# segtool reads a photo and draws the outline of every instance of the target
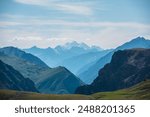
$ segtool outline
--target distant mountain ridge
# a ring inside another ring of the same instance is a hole
[[[0,60],[0,89],[8,89],[22,91],[38,92],[38,91],[35,87],[34,83],[29,79],[28,78],[24,78],[21,74],[10,66],[4,63]]]
[[[113,54],[111,62],[107,64],[99,71],[99,75],[98,76],[93,82],[91,85],[82,86],[77,89],[76,93],[86,94],[90,94],[98,92],[108,91],[112,91],[116,90],[130,87],[138,83],[147,79],[150,79],[150,49],[131,49],[127,50],[119,50]]]
[[[118,47],[111,52],[101,58],[87,69],[86,69],[81,73],[76,76],[78,76],[82,79],[86,80],[87,78],[90,82],[91,84],[92,82],[98,75],[98,73],[99,69],[103,68],[103,66],[111,61],[112,56],[116,51],[121,50],[127,49],[138,48],[150,48],[150,40],[146,40],[146,39],[142,37],[138,37]]]
[[[100,58],[104,56],[111,51],[113,50],[102,50],[104,51],[95,52],[91,52],[83,54],[76,56],[74,56],[70,58],[64,60],[60,63],[62,67],[63,66],[64,66],[74,73],[77,74],[82,71],[82,68],[86,66],[86,67],[91,63],[96,61]],[[82,79],[80,80],[82,80],[86,83],[87,83],[86,80]]]
[[[75,41],[71,42],[69,42],[61,46],[62,47],[66,49],[70,49],[74,47],[78,47],[86,49],[89,49],[89,46],[84,43],[78,43]],[[56,47],[57,49],[57,46]]]
[[[64,48],[65,49],[70,49],[74,47],[77,47],[85,49],[92,49],[103,50],[103,49],[97,46],[91,46],[91,47],[86,44],[82,42],[83,43],[79,43],[75,41],[71,41],[73,42],[69,42],[63,45],[56,46],[55,48],[60,47]]]
[[[147,40],[142,37],[139,37],[135,39],[122,45],[113,50],[101,50],[101,48],[95,47],[90,47],[83,43],[79,43],[75,42],[66,44],[63,48],[63,46],[58,46],[54,49],[49,47],[50,48],[43,49],[36,47],[37,46],[31,48],[24,51],[14,47],[8,47],[0,48],[0,59],[3,63],[8,65],[21,74],[24,78],[32,80],[35,84],[35,86],[41,93],[58,94],[71,94],[75,93],[76,89],[78,88],[77,92],[81,93],[90,94],[95,91],[103,91],[103,89],[101,90],[96,89],[96,88],[98,84],[94,83],[97,85],[91,87],[94,89],[88,88],[92,86],[90,85],[82,86],[86,83],[90,84],[97,76],[100,77],[102,76],[97,73],[104,66],[111,61],[113,54],[122,50],[130,49],[135,48],[150,48],[150,40]],[[48,62],[57,65],[60,67],[50,68],[48,65],[44,64]],[[143,74],[147,74],[150,68],[146,68],[146,70],[139,72],[145,77]],[[111,86],[109,87],[108,85],[108,92],[110,89],[114,90]],[[118,62],[122,60],[122,56],[117,60]],[[138,51],[139,52],[144,49],[134,49]],[[81,73],[76,76],[74,74],[74,72],[79,73]],[[43,57],[42,59],[39,59],[38,56]],[[144,63],[141,59],[142,62],[138,67]],[[28,53],[34,53],[34,55],[30,54]],[[95,81],[93,82],[99,82],[99,80]],[[130,85],[130,83],[126,84],[126,85]],[[130,71],[134,70],[135,69],[131,69]],[[61,66],[65,66],[66,67],[61,67]],[[45,60],[44,62],[41,60]],[[105,82],[102,83],[105,84]]]
[[[83,43],[78,43],[74,41],[75,42],[71,42],[64,44],[66,45],[58,45],[57,47],[53,48],[49,47],[44,49],[43,48],[39,48],[35,46],[31,48],[25,49],[23,50],[34,55],[38,57],[42,60],[48,65],[51,67],[63,66],[65,67],[75,74],[79,71],[79,69],[90,62],[91,61],[92,63],[92,59],[89,59],[90,58],[93,58],[94,61],[95,57],[103,56],[105,51],[107,54],[107,50],[103,50],[100,48],[96,46],[91,46],[91,47]],[[75,68],[73,64],[77,62],[73,61],[72,60],[72,65],[70,65],[70,62],[66,62],[70,59],[71,61],[71,59],[75,60],[77,57],[82,60],[84,58],[84,64],[80,61],[79,60],[78,64],[80,66],[76,67]],[[89,57],[89,58],[87,58],[83,57],[86,55],[89,54]],[[95,53],[95,55],[93,56],[94,55],[89,53]],[[86,62],[87,60],[87,63]],[[84,65],[81,65],[82,64]]]

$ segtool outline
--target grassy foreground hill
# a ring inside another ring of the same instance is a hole
[[[131,99],[140,100],[150,100],[150,80],[146,80],[132,87],[125,89],[109,92],[100,92],[95,94],[89,95],[77,95],[79,94],[71,95],[70,94],[64,95],[60,95],[46,94],[32,93],[28,92],[24,92],[8,90],[0,90],[0,99],[3,100],[3,99],[8,100],[104,100],[102,99],[115,100],[119,99],[122,100],[133,100]]]
[[[115,91],[109,92],[103,92],[97,93],[90,95],[93,96],[96,100],[100,100],[99,99],[101,100],[103,99],[114,100],[118,99],[119,100],[133,100],[131,99],[136,100],[150,100],[150,80],[145,80],[147,81],[144,81],[132,87],[125,89]]]
[[[3,100],[89,100],[94,99],[93,97],[89,95],[90,96],[84,95],[80,95],[76,94],[78,95],[68,94],[42,94],[30,92],[13,91],[11,91],[13,90],[0,90],[0,99]]]

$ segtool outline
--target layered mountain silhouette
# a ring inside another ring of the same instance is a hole
[[[131,49],[127,50],[120,50],[116,52],[113,54],[111,62],[107,64],[99,71],[99,75],[98,76],[93,82],[91,85],[87,85],[79,87],[76,91],[76,93],[85,94],[90,94],[98,92],[111,91],[130,87],[138,83],[147,79],[150,79],[150,49]],[[133,41],[135,41],[134,39]]]
[[[76,88],[83,85],[82,81],[70,72],[70,71],[63,67],[51,68],[44,64],[38,64],[38,61],[41,61],[37,56],[36,59],[32,59],[36,56],[32,56],[32,55],[25,52],[17,48],[11,47],[8,47],[0,49],[0,60],[1,60],[5,63],[11,66],[16,70],[20,72],[25,78],[28,78],[32,80],[35,84],[36,88],[42,93],[53,93],[57,94],[58,93],[75,93],[73,92],[77,89]],[[24,56],[28,56],[28,57],[29,58],[25,59],[21,56],[18,56],[22,54],[23,52]],[[6,50],[11,50],[12,48],[13,52],[13,53],[17,53],[15,54],[11,54],[11,52]],[[68,81],[73,82],[70,86],[70,84]],[[61,81],[59,85],[57,84],[60,80]],[[57,82],[57,83],[54,82],[58,81]],[[41,85],[39,84],[40,82],[41,84]],[[35,61],[30,61],[33,60]],[[40,62],[43,63],[45,62]],[[27,55],[31,55],[29,56]],[[54,84],[56,85],[53,85]]]
[[[31,48],[27,49],[25,49],[23,50],[34,55],[38,57],[42,60],[48,65],[51,67],[62,66],[66,67],[68,69],[75,74],[78,74],[76,73],[81,71],[79,70],[84,66],[94,61],[95,61],[101,57],[107,54],[111,50],[104,50],[104,52],[101,48],[94,46],[90,47],[87,45],[83,43],[78,43],[74,41],[75,42],[67,43],[65,45],[54,47],[56,48],[44,48],[46,49],[39,48],[35,46]]]
[[[92,66],[88,67],[86,68],[88,69],[81,70],[83,71],[79,74],[76,75],[81,78],[84,81],[89,84],[93,82],[92,81],[98,76],[98,72],[102,67],[103,69],[104,65],[110,62],[113,54],[117,51],[120,50],[128,49],[137,48],[150,48],[150,40],[146,40],[146,39],[142,37],[138,37],[134,39],[129,42],[126,43],[118,47],[111,52],[106,55],[102,57],[96,62],[90,65]]]
[[[0,89],[8,89],[22,91],[37,92],[38,92],[36,88],[35,87],[34,83],[28,78],[24,78],[21,74],[12,67],[4,63],[0,60]]]
[[[72,94],[76,93],[83,94],[91,94],[99,92],[113,91],[130,87],[148,79],[150,79],[150,41],[142,37],[138,37],[120,46],[115,49],[108,50],[104,50],[98,47],[94,46],[90,47],[83,43],[71,42],[73,43],[66,43],[65,45],[52,48],[51,47],[43,49],[35,46],[31,48],[22,50],[18,48],[14,47],[8,47],[0,48],[0,89],[16,90],[21,91],[37,92],[45,94]],[[94,94],[97,98],[98,94]],[[85,85],[89,83],[91,85]],[[99,94],[103,96],[103,93]],[[81,95],[74,95],[77,96]]]
[[[76,56],[74,56],[70,58],[64,60],[59,64],[63,66],[64,66],[74,73],[76,74],[80,73],[85,66],[88,67],[90,63],[91,64],[93,62],[97,61],[98,59],[104,56],[110,52],[111,51],[113,50],[102,50],[104,51],[94,52],[90,52]],[[82,81],[86,83],[84,80]]]

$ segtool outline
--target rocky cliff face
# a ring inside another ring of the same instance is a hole
[[[30,79],[26,78],[25,78],[17,71],[10,66],[4,63],[0,60],[0,89],[9,89],[14,90],[25,91],[38,92],[34,85],[34,84]]]
[[[148,39],[146,39],[142,37],[137,37],[137,38],[130,40],[132,41],[127,42],[120,46],[119,46],[115,49],[101,58],[97,61],[94,62],[96,63],[89,65],[91,66],[87,68],[82,71],[78,76],[82,79],[91,79],[92,82],[98,75],[98,71],[103,68],[105,64],[110,63],[110,62],[112,58],[112,56],[114,53],[115,52],[119,50],[131,49],[136,48],[150,48],[150,40]]]
[[[125,88],[130,87],[146,79],[150,79],[150,49],[131,49],[129,50],[120,50],[116,52],[113,54],[111,62],[105,65],[99,72],[99,74],[97,78],[95,79],[91,85],[88,85],[80,87],[76,90],[76,93],[86,94],[90,94],[98,92],[107,91],[111,91]]]

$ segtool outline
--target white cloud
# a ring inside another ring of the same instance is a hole
[[[25,26],[53,26],[51,25],[58,26],[56,25],[60,26],[64,26],[77,27],[124,27],[122,28],[126,27],[126,28],[130,27],[139,29],[144,28],[150,28],[150,25],[148,24],[137,23],[131,22],[77,22],[61,20],[49,20],[34,18],[30,18],[30,20],[26,20],[14,21],[0,21],[0,27],[3,26],[16,26],[14,25],[19,26],[20,24],[20,26],[24,25],[23,26],[27,25]]]
[[[0,27],[4,27],[11,26],[23,25],[23,23],[16,22],[4,21],[0,21]]]
[[[41,47],[55,46],[59,44],[63,44],[69,41],[71,41],[75,40],[79,42],[84,42],[90,45],[96,45],[100,46],[104,48],[113,48],[138,36],[143,36],[150,39],[150,24],[146,24],[131,22],[104,22],[96,21],[98,22],[91,21],[95,18],[98,20],[96,17],[92,17],[91,15],[95,13],[95,9],[97,10],[97,8],[92,7],[96,4],[90,6],[91,2],[87,4],[87,3],[82,2],[82,4],[79,2],[72,2],[72,0],[13,0],[17,2],[24,4],[40,6],[49,10],[58,10],[62,12],[87,16],[90,16],[85,22],[82,18],[81,20],[79,15],[79,21],[72,20],[74,21],[66,21],[71,19],[64,20],[60,20],[63,16],[60,18],[56,17],[56,21],[54,17],[37,16],[37,17],[32,16],[3,14],[0,15],[2,17],[7,20],[2,21],[3,18],[0,18],[0,46],[4,46],[11,45],[21,47],[30,47],[34,45]],[[70,18],[73,15],[69,15]],[[52,18],[49,21],[48,18]],[[102,9],[100,6],[99,8]]]
[[[125,22],[72,22],[61,20],[42,20],[34,18],[30,18],[30,20],[10,21],[0,21],[0,45],[2,46],[6,46],[11,44],[15,46],[22,47],[30,47],[34,45],[41,47],[55,46],[59,44],[63,44],[69,41],[71,41],[75,40],[79,42],[84,42],[90,45],[97,45],[102,47],[103,48],[113,48],[118,46],[138,36],[143,36],[150,39],[150,25],[146,24],[139,23]],[[26,43],[25,45],[23,44]]]
[[[150,31],[146,29],[142,29],[131,28],[129,27],[128,29],[126,28],[108,27],[108,28],[103,29],[92,32],[81,30],[57,30],[56,34],[53,36],[49,36],[54,32],[49,32],[47,35],[43,34],[43,35],[39,32],[33,31],[29,33],[28,31],[21,31],[19,30],[15,32],[11,31],[4,34],[3,35],[3,39],[4,40],[0,40],[1,46],[5,46],[10,45],[17,46],[23,48],[30,47],[35,45],[45,48],[50,46],[53,47],[57,45],[66,43],[66,42],[75,40],[75,41],[87,43],[89,45],[97,45],[103,48],[114,48],[134,38],[139,36],[143,36],[150,39]],[[1,38],[2,38],[2,34],[0,37]]]
[[[99,30],[90,32],[91,31],[77,30],[70,30],[59,32],[59,37],[57,38],[63,37],[69,39],[64,41],[63,39],[62,43],[60,39],[59,42],[63,44],[68,41],[72,41],[74,40],[79,42],[83,42],[89,45],[96,45],[106,49],[109,48],[114,48],[130,40],[139,36],[142,36],[146,38],[150,39],[150,26],[149,28],[145,28],[143,27],[140,29],[139,29],[135,27],[127,27],[129,28],[123,27],[113,27],[109,26]],[[57,43],[56,44],[57,46]]]
[[[47,4],[48,2],[49,4],[49,0],[13,0],[19,3],[25,4],[34,5],[46,6]]]
[[[92,13],[92,8],[90,8],[90,7],[86,5],[67,3],[66,2],[64,3],[59,1],[58,3],[57,0],[15,0],[16,2],[24,4],[35,5],[46,7],[48,9],[52,9],[52,8],[56,10],[58,10],[69,13],[83,15],[92,15],[93,11]]]
[[[62,4],[56,4],[57,8],[58,9],[64,11],[65,11],[76,14],[87,15],[92,15],[92,10],[88,7],[86,6],[76,5]]]
[[[141,30],[131,27],[127,28],[110,27],[105,29],[104,29],[100,31],[95,32],[92,37],[91,36],[87,42],[88,44],[92,44],[101,46],[103,48],[115,48],[120,45],[121,45],[126,42],[130,41],[130,40],[139,36],[144,36],[142,37],[149,38],[150,40],[150,32],[149,30],[145,30],[145,32],[142,28]]]

